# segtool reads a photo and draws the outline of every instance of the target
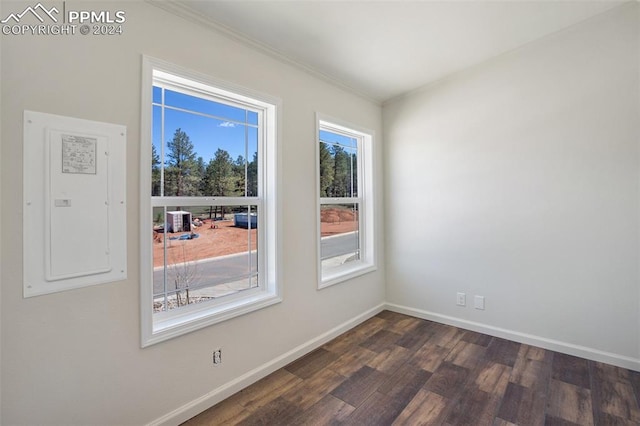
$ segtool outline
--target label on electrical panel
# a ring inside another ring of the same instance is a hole
[[[96,162],[97,142],[97,138],[86,137],[74,135],[62,134],[62,173],[87,174],[96,174]]]

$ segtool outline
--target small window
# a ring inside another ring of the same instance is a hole
[[[372,133],[368,131],[356,130],[353,126],[340,123],[333,119],[325,119],[318,117],[317,165],[318,187],[319,194],[318,211],[319,256],[318,267],[320,273],[319,288],[326,287],[375,269],[372,172]]]
[[[141,159],[142,211],[141,225],[142,345],[146,346],[281,301],[276,268],[276,215],[276,150],[277,146],[276,123],[277,101],[150,58],[145,58],[143,100],[143,146]]]

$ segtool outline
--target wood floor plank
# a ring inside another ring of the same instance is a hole
[[[552,372],[552,365],[553,353],[540,348],[525,345],[521,345],[516,361],[514,365],[510,381],[519,385],[536,390],[542,390],[546,391]]]
[[[381,330],[387,325],[387,321],[377,316],[371,318],[356,326],[355,330],[362,334],[366,337],[369,337]]]
[[[475,380],[475,385],[481,390],[490,394],[492,394],[498,397],[502,397],[506,390],[512,370],[512,368],[500,363],[491,362],[487,362],[485,366],[481,368]]]
[[[486,350],[485,357],[489,360],[511,367],[513,367],[518,356],[521,345],[518,343],[499,338],[493,338]]]
[[[402,337],[400,336],[402,335],[383,329],[377,332],[368,338],[359,345],[374,352],[379,353],[390,347],[398,340]]]
[[[359,346],[355,346],[346,351],[335,361],[326,367],[345,377],[349,377],[370,361],[374,359],[378,354],[365,348]]]
[[[386,321],[391,324],[408,319],[414,319],[412,318],[418,319],[407,315],[387,310],[385,310],[375,315],[375,317]]]
[[[640,425],[640,410],[636,401],[633,387],[629,379],[630,376],[619,369],[615,367],[591,361],[589,362],[592,379],[591,386],[593,405],[594,419],[597,424],[605,424],[605,418],[610,418],[619,419],[619,423],[626,422],[633,422]]]
[[[228,399],[212,407],[195,417],[183,423],[182,426],[216,426],[221,424],[234,425],[239,423],[251,415],[252,411]]]
[[[500,418],[496,418],[493,424],[493,426],[518,426],[517,424],[506,421]],[[524,422],[523,424],[525,424]]]
[[[394,372],[394,374],[378,387],[378,391],[384,394],[407,404],[413,399],[415,395],[425,384],[432,374],[422,369],[416,369],[414,365],[406,364]]]
[[[545,424],[546,392],[537,392],[533,389],[510,382],[507,386],[497,417],[510,423],[521,425],[540,426]]]
[[[337,425],[345,421],[356,408],[331,395],[327,395],[313,405],[296,418],[291,421],[290,425],[296,426]]]
[[[463,367],[470,369],[474,369],[482,360],[487,349],[485,347],[470,343],[461,340],[450,352],[445,359],[445,361]]]
[[[604,425],[627,426],[638,426],[639,423],[636,421],[629,420],[615,416],[605,413],[601,413],[598,421],[594,424],[599,425]]]
[[[537,347],[524,344],[521,344],[519,353],[519,357],[523,357],[527,359],[538,361],[545,361],[548,357],[549,351],[542,348]]]
[[[331,395],[355,407],[357,407],[373,393],[383,383],[387,380],[389,376],[377,370],[367,366],[363,367],[342,383],[331,392]]]
[[[518,423],[519,419],[519,413],[522,402],[525,399],[524,394],[527,388],[510,382],[507,387],[501,405],[497,414],[497,417],[509,423]],[[544,425],[544,418],[542,423]]]
[[[469,376],[469,370],[458,366],[448,362],[443,362],[437,370],[432,375],[424,386],[424,389],[438,394],[446,398],[453,399],[461,392]]]
[[[586,426],[594,424],[591,395],[590,390],[585,388],[576,386],[559,380],[552,379],[549,386],[549,392],[547,404],[547,411],[548,415],[571,422]]]
[[[269,404],[261,407],[250,415],[237,424],[244,426],[263,425],[287,424],[302,414],[302,410],[299,406],[288,401],[283,398],[278,397]]]
[[[405,317],[393,322],[388,325],[385,329],[391,332],[401,335],[401,336],[405,335],[409,336],[413,335],[413,331],[419,326],[424,325],[424,321],[417,318],[409,317]]]
[[[545,426],[583,426],[576,423],[572,422],[562,419],[549,415],[545,415]]]
[[[404,408],[403,403],[379,392],[374,392],[348,417],[344,423],[345,425],[360,426],[386,426],[392,424]]]
[[[628,374],[630,382],[634,390],[637,405],[640,406],[640,372],[634,371],[628,371]]]
[[[388,374],[392,373],[411,358],[412,354],[408,349],[395,345],[394,344],[378,354],[372,359],[367,361],[366,365]]]
[[[512,368],[508,366],[490,360],[485,357],[480,359],[476,366],[469,368],[469,376],[463,389],[446,419],[447,423],[454,425],[472,424],[483,425],[489,425],[493,423],[498,413],[502,399],[507,387]],[[462,341],[458,344],[472,345],[482,348],[483,353],[486,349],[477,345]]]
[[[444,360],[451,350],[451,349],[446,348],[427,342],[414,353],[411,359],[411,363],[422,369],[430,372],[434,372]]]
[[[595,374],[594,378],[602,380],[605,379],[623,382],[627,382],[631,383],[631,379],[632,373],[637,373],[632,371],[622,368],[615,366],[594,361],[587,361],[590,365],[592,375]]]
[[[342,354],[346,351],[355,346],[357,346],[368,337],[366,334],[361,332],[357,329],[352,329],[337,338],[334,339],[322,346],[322,348],[333,353]]]
[[[290,402],[295,404],[303,409],[307,409],[327,395],[342,383],[346,378],[328,369],[324,369],[319,371],[314,375],[293,387],[282,395],[283,398]]]
[[[439,325],[441,326],[437,328],[432,337],[429,341],[435,345],[451,349],[455,347],[464,335],[466,331],[454,327],[443,325]]]
[[[284,369],[280,369],[255,383],[251,386],[233,395],[229,400],[251,410],[254,410],[270,402],[304,380]]]
[[[414,351],[421,347],[432,337],[434,333],[431,326],[431,323],[424,321],[420,321],[416,327],[412,331],[403,333],[401,338],[394,344],[405,348],[409,350]]]
[[[589,389],[590,387],[589,368],[587,360],[570,355],[557,353],[558,354],[554,354],[552,366],[552,378],[558,380],[575,385],[576,386]]]
[[[421,388],[418,392],[396,419],[393,424],[394,426],[415,425],[421,425],[428,426],[441,424],[443,420],[443,415],[447,407],[448,403],[447,399],[437,394]]]
[[[476,388],[469,388],[464,391],[462,396],[458,399],[445,422],[452,425],[483,425],[492,424],[496,416],[498,407],[497,406],[499,401],[493,401],[492,395]]]
[[[338,357],[335,353],[326,350],[322,348],[320,348],[313,351],[308,354],[284,367],[285,370],[303,379],[307,379],[330,364],[335,361]]]
[[[488,347],[491,342],[494,338],[490,336],[472,331],[467,330],[461,337],[463,341],[485,347]]]

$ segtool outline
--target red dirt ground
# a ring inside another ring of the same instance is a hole
[[[348,232],[356,231],[358,226],[357,219],[357,214],[350,210],[342,209],[321,209],[321,236],[323,237]]]
[[[167,240],[167,260],[169,264],[204,259],[238,253],[246,252],[248,243],[247,229],[233,227],[233,220],[213,221],[206,219],[201,227],[194,227],[193,232],[199,235],[197,239],[185,240]],[[350,210],[332,209],[323,209],[321,213],[321,233],[323,237],[336,234],[355,231],[357,229],[356,214]],[[154,267],[163,266],[163,242],[165,234],[154,232],[153,254],[154,258]],[[256,248],[257,235],[255,228],[251,231],[252,251]],[[177,237],[186,233],[167,233],[166,238]]]

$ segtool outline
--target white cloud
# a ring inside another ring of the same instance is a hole
[[[226,121],[218,125],[220,127],[227,127],[234,128],[236,126],[235,124],[231,122]]]

